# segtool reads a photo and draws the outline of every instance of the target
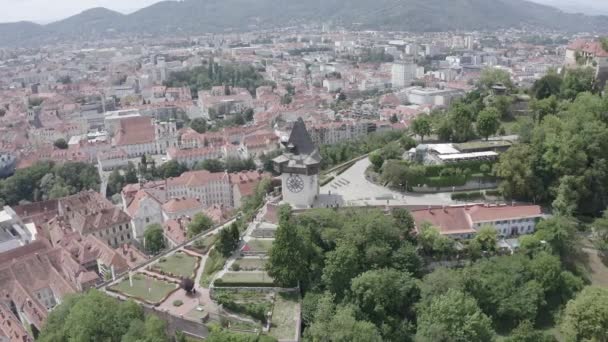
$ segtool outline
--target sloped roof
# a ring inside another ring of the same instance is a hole
[[[288,145],[293,145],[295,150],[295,154],[310,154],[316,149],[309,134],[307,130],[304,122],[301,116],[295,123],[288,141]]]

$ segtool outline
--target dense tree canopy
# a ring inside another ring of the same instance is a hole
[[[74,194],[83,190],[93,190],[98,191],[100,182],[99,175],[96,167],[90,164],[78,162],[69,162],[62,164],[58,164],[44,161],[36,163],[30,167],[18,170],[12,176],[0,181],[0,201],[10,205],[18,204],[21,201],[39,201],[49,199],[54,199],[69,195]]]
[[[507,197],[552,203],[557,212],[563,215],[578,214],[588,214],[599,215],[608,206],[608,197],[603,189],[608,188],[608,126],[608,119],[605,115],[608,111],[608,99],[588,93],[580,93],[573,102],[555,106],[561,111],[556,115],[538,112],[541,121],[533,129],[530,142],[518,144],[502,155],[495,169],[496,175],[502,179],[501,189]]]
[[[165,333],[165,323],[154,315],[145,316],[141,307],[132,301],[121,302],[95,290],[91,290],[85,294],[72,295],[65,298],[63,302],[51,312],[38,340],[45,342],[68,341],[101,341],[120,342],[125,341],[168,342],[169,340]]]
[[[585,341],[604,341],[608,340],[608,289],[596,287],[586,287],[583,291],[567,304],[560,327],[566,342]]]
[[[233,87],[237,87],[246,88],[254,96],[257,87],[265,85],[274,86],[274,83],[264,80],[263,76],[251,65],[227,64],[220,65],[212,59],[204,66],[196,67],[187,71],[174,72],[169,75],[169,79],[164,84],[170,87],[177,87],[188,86],[195,95],[201,90],[211,89],[212,86],[222,86],[229,85]]]
[[[433,298],[428,304],[421,306],[416,337],[416,341],[427,342],[443,341],[464,342],[485,342],[493,340],[495,333],[492,327],[492,322],[481,310],[473,298],[458,290],[450,289],[446,293]]]

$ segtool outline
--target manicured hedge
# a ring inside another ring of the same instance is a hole
[[[253,282],[227,282],[221,279],[217,279],[214,283],[214,286],[219,287],[275,287],[275,284],[271,283]]]
[[[502,194],[500,190],[486,190],[486,195],[489,196],[498,197],[502,196]]]
[[[451,195],[451,199],[454,200],[458,200],[462,201],[469,200],[480,200],[485,199],[485,195],[481,192],[470,192],[466,193],[455,193]]]
[[[461,186],[465,185],[467,181],[467,177],[464,175],[459,175],[457,176],[433,177],[429,177],[423,182],[429,187],[442,187]]]

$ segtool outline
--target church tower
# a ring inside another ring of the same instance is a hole
[[[295,208],[308,208],[312,207],[320,192],[319,182],[319,178],[321,157],[319,151],[314,145],[307,130],[303,119],[299,118],[294,125],[289,140],[284,144],[286,149],[284,154],[274,159],[274,164],[275,170],[281,174],[283,201]]]

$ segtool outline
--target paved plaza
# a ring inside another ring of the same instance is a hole
[[[427,194],[401,193],[373,183],[366,179],[365,172],[371,164],[370,159],[366,158],[357,162],[353,166],[337,177],[331,182],[321,188],[318,202],[315,206],[320,207],[324,207],[328,205],[351,206],[380,205],[449,205],[456,203],[451,198],[450,193]]]

